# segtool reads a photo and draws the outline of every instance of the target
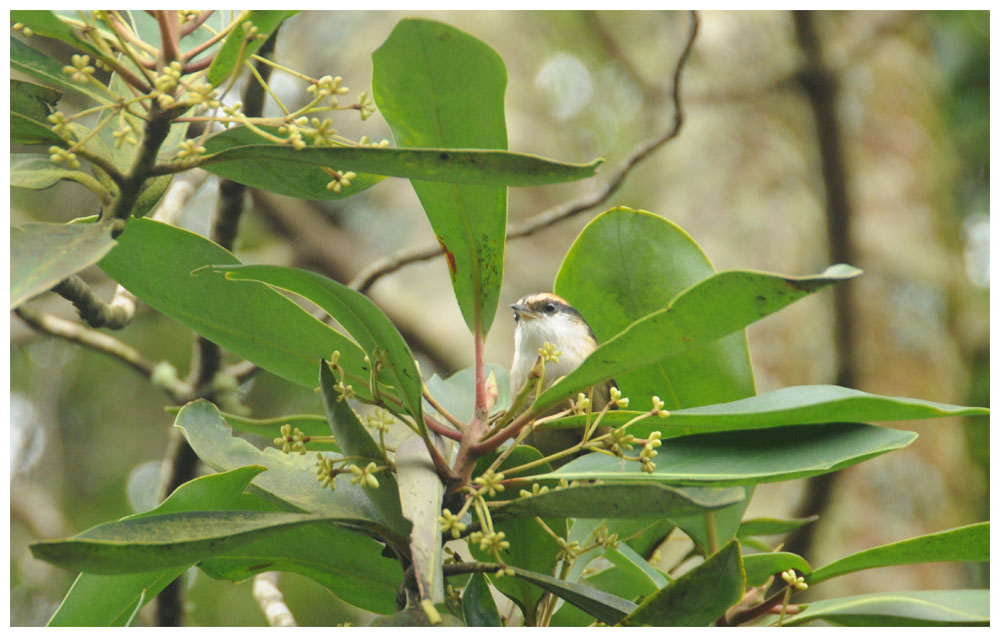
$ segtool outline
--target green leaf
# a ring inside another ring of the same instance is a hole
[[[746,487],[744,496],[741,500],[719,510],[706,513],[682,516],[671,516],[670,521],[683,531],[695,544],[704,556],[712,553],[714,548],[730,540],[735,537],[743,515],[749,504],[754,491],[753,487]]]
[[[783,552],[766,552],[742,556],[746,573],[746,583],[748,587],[762,585],[772,576],[793,568],[803,574],[811,573],[811,566],[798,554]]]
[[[658,520],[650,524],[649,520],[635,520],[613,519],[607,521],[609,533],[617,533],[621,541],[625,542],[637,553],[646,559],[650,559],[656,549],[667,537],[676,526],[667,519]]]
[[[239,264],[234,256],[216,244],[192,232],[151,220],[132,218],[115,247],[99,264],[105,272],[150,306],[183,324],[232,353],[250,360],[276,375],[309,387],[317,386],[316,366],[321,359],[329,357],[335,349],[341,352],[340,365],[353,374],[366,379],[369,375],[363,352],[350,340],[311,316],[290,300],[265,286],[233,282],[218,276],[191,275],[192,271],[207,265]],[[370,398],[367,387],[355,386],[358,396]]]
[[[738,531],[737,535],[741,540],[748,537],[757,536],[778,535],[788,533],[819,519],[818,514],[804,518],[791,519],[763,518],[759,518],[749,519],[742,522]]]
[[[190,565],[181,565],[158,571],[119,575],[102,575],[83,573],[79,575],[47,625],[52,626],[123,626],[141,603],[152,599],[165,587],[185,571]],[[173,512],[217,509],[224,507],[236,499],[254,477],[265,469],[259,466],[249,466],[222,473],[197,478],[180,486],[162,503],[150,512],[129,517],[135,518]]]
[[[242,581],[268,570],[292,572],[307,576],[325,587],[343,601],[371,612],[386,614],[395,612],[395,595],[403,574],[398,561],[383,556],[384,545],[366,535],[331,525],[308,525],[289,529],[246,544],[203,561],[199,565],[202,571],[214,578]],[[238,503],[239,508],[247,510],[281,510],[281,507],[252,494],[243,494]]]
[[[504,562],[513,567],[518,567],[539,573],[552,573],[557,563],[558,544],[533,518],[515,518],[495,522],[494,531],[505,533],[505,539],[511,546],[501,553]],[[536,619],[535,611],[543,591],[521,578],[499,577],[491,576],[492,585],[516,603],[522,611],[527,625],[535,625]],[[517,446],[500,466],[500,470],[538,460],[542,457],[541,453],[529,446]],[[540,519],[555,533],[563,537],[567,535],[567,521],[563,518],[549,516]],[[479,561],[494,561],[492,555],[480,549],[478,544],[471,544],[469,548],[472,555]],[[537,467],[525,471],[525,474],[548,471],[548,465],[543,463]],[[505,492],[487,500],[507,496]]]
[[[302,511],[335,516],[341,526],[374,532],[405,553],[406,542],[401,535],[392,530],[396,522],[383,517],[357,485],[351,484],[347,475],[341,475],[336,480],[336,490],[322,487],[316,479],[315,455],[283,454],[280,450],[270,447],[261,451],[245,440],[232,436],[231,428],[223,419],[214,405],[204,400],[198,400],[185,406],[178,414],[174,425],[181,429],[192,448],[207,465],[217,470],[226,470],[247,465],[266,466],[269,470],[257,478],[251,490],[286,503]]]
[[[555,280],[554,291],[568,300],[587,319],[599,342],[606,342],[636,321],[667,306],[672,299],[691,285],[715,274],[714,268],[694,240],[682,229],[657,214],[617,206],[598,216],[584,228],[566,255]],[[741,331],[634,371],[615,376],[617,383],[634,408],[649,408],[652,395],[659,395],[669,409],[729,401],[754,395],[755,391],[745,331]]]
[[[276,512],[230,511],[195,511],[133,518],[94,527],[70,539],[39,542],[30,546],[33,556],[65,568],[96,573],[110,574],[142,572],[195,563],[218,552],[229,550],[252,540],[298,525],[323,523],[333,517],[311,514]]]
[[[61,180],[70,180],[75,181],[89,188],[97,186],[96,180],[88,174],[78,170],[69,169],[63,165],[54,163],[49,160],[48,156],[39,154],[10,154],[10,186],[35,190],[41,190],[51,187]]]
[[[399,495],[404,515],[412,524],[410,535],[411,556],[421,600],[430,600],[434,603],[444,602],[444,576],[442,570],[442,534],[439,519],[441,513],[444,487],[435,470],[433,462],[423,440],[417,436],[410,436],[399,445],[395,458],[400,484]]]
[[[951,561],[974,562],[989,562],[989,521],[916,537],[866,550],[844,557],[816,570],[808,579],[808,583],[813,584],[845,574],[872,568],[904,564]]]
[[[280,429],[284,424],[289,424],[293,430],[297,428],[308,436],[330,436],[330,426],[325,416],[315,415],[289,415],[265,419],[253,419],[238,415],[222,412],[222,416],[231,426],[233,430],[257,435],[270,439],[281,437]],[[340,451],[339,444],[310,441],[307,447],[311,450],[317,450]]]
[[[297,294],[319,306],[338,322],[358,343],[373,362],[380,359],[379,351],[384,352],[384,368],[379,374],[381,381],[397,390],[402,397],[409,412],[420,427],[424,428],[422,413],[422,379],[416,367],[411,350],[396,327],[371,299],[340,283],[306,270],[276,266],[259,266],[211,267],[212,272],[224,272],[227,279],[256,281]],[[332,391],[333,380],[331,376],[329,386],[321,385],[325,391]]]
[[[440,405],[461,422],[470,422],[474,414],[474,369],[470,367],[461,370],[444,379],[435,374],[425,383],[428,391]],[[506,410],[511,404],[509,371],[501,365],[485,364],[485,376],[487,380],[492,374],[497,382],[498,398],[490,414]],[[437,412],[428,403],[424,408]]]
[[[35,49],[16,38],[10,37],[10,59],[11,69],[33,76],[61,89],[73,91],[87,96],[101,104],[112,104],[107,93],[98,89],[92,84],[80,84],[71,81],[68,75],[61,73],[65,64]]]
[[[823,600],[809,604],[798,614],[785,617],[784,626],[804,625],[817,620],[823,620],[835,625],[863,627],[886,626],[987,626],[990,622],[989,604],[990,590],[968,590],[943,590],[879,593]],[[775,624],[778,618],[772,615],[766,623]]]
[[[662,517],[698,513],[727,506],[743,499],[743,488],[717,489],[688,489],[684,490],[650,482],[616,482],[611,484],[585,484],[552,490],[547,493],[520,498],[492,510],[491,515],[495,520],[523,517],[543,516],[595,518],[603,515],[612,518],[635,518]]]
[[[844,422],[912,420],[942,417],[988,414],[987,408],[957,406],[912,398],[879,396],[844,387],[829,385],[808,385],[783,388],[770,393],[730,402],[671,411],[667,419],[650,418],[630,426],[629,431],[640,438],[654,431],[660,431],[664,439],[697,434],[726,431],[762,429],[782,426]],[[643,413],[636,411],[615,410],[607,413],[602,422],[612,426],[621,425]],[[556,421],[558,427],[578,427],[585,418],[577,416]]]
[[[725,486],[780,481],[832,472],[907,445],[917,438],[916,433],[855,423],[830,423],[823,425],[778,428],[756,431],[716,433],[673,439],[662,446],[656,459],[657,469],[651,475],[643,472],[639,462],[624,462],[617,458],[595,453],[578,458],[551,473],[533,476],[534,480],[560,480],[649,481],[671,484],[714,485]]]
[[[503,624],[485,578],[481,573],[474,573],[462,593],[462,607],[467,627],[502,627]]]
[[[206,74],[207,81],[215,86],[222,82],[248,59],[280,25],[285,20],[299,11],[250,11],[242,19],[238,20],[216,55]],[[249,22],[258,29],[258,37],[246,41],[246,32],[243,27]]]
[[[621,621],[625,616],[634,611],[637,607],[633,602],[612,594],[601,591],[595,588],[571,582],[540,573],[512,567],[516,577],[524,580],[552,593],[601,621],[610,625]]]
[[[11,310],[33,296],[48,290],[67,277],[97,262],[117,244],[111,235],[112,228],[110,222],[73,224],[32,223],[12,227],[10,236],[11,264],[10,293],[11,291]]]
[[[704,562],[645,600],[641,605],[620,622],[625,626],[707,626],[724,614],[727,609],[740,601],[744,592],[744,576],[741,552],[738,540],[732,540]]]
[[[362,468],[371,461],[381,466],[388,466],[389,463],[383,450],[368,432],[346,400],[339,400],[334,388],[334,379],[326,363],[320,362],[319,380],[328,421],[331,429],[344,455],[361,457],[352,463]],[[380,485],[375,489],[364,487],[360,491],[370,500],[373,506],[379,513],[381,519],[386,521],[397,535],[405,536],[410,530],[409,524],[404,521],[400,501],[400,492],[395,475],[389,470],[378,473],[377,479]]]
[[[11,142],[27,145],[42,144],[65,146],[65,142],[46,125],[17,112],[12,111],[10,115],[10,126]]]
[[[828,285],[856,277],[861,271],[848,265],[838,264],[815,276],[793,277],[750,271],[724,271],[711,276],[681,292],[665,307],[634,322],[628,328],[600,346],[574,371],[552,385],[539,398],[534,405],[541,410],[559,403],[580,391],[623,373],[648,366],[695,347],[701,346],[734,332]]]
[[[399,146],[450,149],[477,148],[507,150],[504,103],[507,75],[502,59],[488,45],[453,27],[429,20],[406,18],[398,23],[386,41],[373,54],[372,93]],[[436,170],[408,175],[445,254],[459,307],[471,332],[484,339],[495,316],[503,270],[507,209],[505,185],[518,185],[505,178],[516,168],[519,175],[537,178],[547,169],[555,169],[535,158],[482,151],[470,155],[450,150],[421,150],[425,163],[434,162]],[[428,183],[445,166],[456,169],[463,165],[480,186]],[[591,175],[593,167],[576,167],[570,174]],[[361,166],[366,172],[386,173]],[[386,148],[385,153],[400,153]]]
[[[313,161],[306,164],[293,148],[281,145],[261,137],[256,131],[244,126],[235,126],[207,139],[205,145],[207,154],[211,155],[239,147],[252,146],[256,148],[263,144],[285,149],[281,153],[284,159],[273,156],[267,159],[261,158],[255,153],[239,152],[245,155],[236,160],[225,159],[229,155],[224,155],[222,161],[204,166],[207,171],[227,179],[252,187],[288,196],[310,200],[334,200],[349,197],[369,188],[383,180],[385,176],[363,173],[358,173],[349,187],[345,187],[338,193],[326,187],[334,179],[323,168],[337,169],[343,172],[353,170],[353,166],[338,163],[326,165]],[[264,130],[276,135],[277,128],[261,126]]]
[[[64,141],[52,131],[47,121],[48,117],[61,97],[61,93],[50,88],[18,80],[10,80],[10,113],[11,141],[15,143],[28,144],[53,143],[64,146]]]
[[[89,41],[79,35],[77,30],[60,20],[53,11],[33,10],[12,10],[9,14],[10,22],[19,23],[31,28],[35,35],[61,40],[73,48],[90,54],[92,64],[99,54]]]

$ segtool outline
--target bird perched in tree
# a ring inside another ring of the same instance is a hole
[[[542,392],[556,381],[574,370],[599,346],[589,325],[579,312],[564,299],[554,294],[542,292],[526,295],[510,306],[514,312],[515,329],[514,357],[511,369],[511,396],[516,395],[527,379],[539,356],[539,351],[547,342],[560,352],[557,362],[546,362],[542,385]],[[565,429],[537,430],[526,441],[547,455],[559,451],[578,443],[582,434],[580,430]],[[593,387],[592,408],[595,413],[603,408],[609,399],[609,392],[615,381],[610,380]],[[566,407],[560,405],[549,413],[555,412]]]

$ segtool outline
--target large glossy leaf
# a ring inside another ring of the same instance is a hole
[[[618,206],[598,216],[584,228],[566,255],[554,282],[554,291],[568,300],[587,319],[599,342],[606,342],[637,320],[663,308],[680,292],[715,273],[714,268],[696,243],[683,229],[655,214]],[[741,330],[716,341],[616,377],[617,384],[631,400],[633,408],[649,408],[651,395],[660,395],[669,410],[729,401],[754,395],[754,385],[745,332]]]
[[[727,506],[743,499],[743,488],[715,489],[680,489],[650,482],[617,482],[608,484],[586,484],[551,490],[547,493],[517,499],[508,504],[497,507],[491,515],[496,519],[543,516],[596,518],[603,515],[612,518],[634,518],[665,517],[694,514]]]
[[[746,586],[761,586],[773,575],[792,569],[804,574],[810,573],[811,567],[802,557],[794,553],[780,552],[770,552],[744,555],[743,560],[746,573]]]
[[[248,59],[280,25],[287,18],[293,15],[298,11],[264,10],[254,10],[249,12],[237,22],[216,54],[206,74],[206,78],[213,86],[219,84]],[[246,39],[247,33],[243,25],[257,27],[257,37]]]
[[[60,92],[47,87],[17,80],[10,80],[10,126],[11,142],[25,144],[52,143],[62,145],[64,141],[50,129],[47,118],[61,97]]]
[[[359,457],[353,464],[363,467],[371,461],[385,467],[389,464],[383,449],[376,443],[346,400],[339,399],[335,390],[333,376],[325,362],[321,362],[319,380],[328,421],[344,456]],[[378,474],[379,487],[374,489],[367,487],[360,489],[379,513],[381,519],[386,521],[397,534],[405,536],[410,530],[410,525],[403,520],[400,502],[400,492],[395,475],[390,471],[383,471]]]
[[[739,541],[732,540],[704,562],[645,600],[640,606],[620,622],[622,626],[707,626],[724,614],[726,610],[740,600],[744,592],[745,579]]]
[[[819,518],[818,514],[804,518],[790,519],[764,518],[755,518],[746,520],[742,522],[738,531],[738,537],[741,539],[754,536],[761,536],[785,534],[795,530],[807,524],[817,521]]]
[[[837,560],[814,571],[808,580],[811,585],[844,574],[872,568],[904,564],[949,561],[978,562],[989,561],[989,547],[990,543],[989,522],[982,522],[936,533],[924,535],[862,551]]]
[[[239,511],[195,511],[133,518],[94,527],[70,539],[39,542],[30,546],[33,556],[66,568],[88,572],[110,574],[144,572],[195,563],[218,552],[232,549],[255,539],[300,525],[325,523],[332,517],[306,513]]]
[[[554,594],[599,620],[607,624],[615,624],[637,608],[636,604],[619,596],[601,591],[592,587],[560,579],[540,573],[513,567],[515,576]]]
[[[79,31],[59,19],[53,11],[32,9],[30,10],[11,10],[9,16],[11,22],[23,24],[31,29],[35,35],[57,39],[69,45],[75,49],[89,53],[92,61],[96,58],[97,52],[88,40],[79,35]]]
[[[332,525],[306,525],[285,530],[216,555],[198,564],[201,570],[215,578],[243,581],[267,570],[292,572],[307,576],[325,587],[342,600],[360,608],[376,613],[387,614],[395,611],[395,595],[403,574],[398,561],[383,556],[384,544],[362,534]],[[251,494],[242,494],[233,508],[270,511],[283,510],[281,506]]]
[[[93,177],[79,170],[69,169],[64,165],[51,162],[47,155],[37,154],[10,154],[10,186],[35,190],[42,190],[50,187],[62,180],[71,180],[83,183],[93,183]]]
[[[372,361],[380,359],[380,352],[384,352],[384,369],[378,374],[381,381],[397,389],[418,426],[424,427],[422,412],[422,381],[409,347],[395,326],[370,298],[338,282],[306,270],[276,266],[249,266],[215,267],[211,271],[224,272],[227,279],[256,281],[297,294],[319,306],[338,322],[360,345]],[[332,381],[330,387],[323,386],[325,391],[332,390]]]
[[[507,77],[502,59],[488,45],[453,27],[429,20],[407,18],[400,21],[385,42],[373,54],[372,93],[399,146],[450,149],[476,148],[504,150],[508,147],[503,103]],[[437,158],[438,165],[471,168],[470,174],[482,185],[430,183],[437,170],[423,175],[408,175],[445,254],[458,303],[469,329],[484,338],[495,316],[503,270],[507,209],[505,185],[525,185],[497,179],[517,166],[522,175],[537,176],[544,165],[532,158],[485,151],[469,156],[453,151],[429,151],[428,159]],[[574,174],[582,177],[592,173],[593,166],[576,168]]]
[[[411,558],[421,600],[429,600],[434,603],[444,602],[444,576],[442,570],[442,534],[439,519],[441,514],[444,487],[435,470],[433,462],[423,440],[417,436],[410,436],[399,445],[395,457],[400,484],[399,495],[404,515],[412,524],[410,535]]]
[[[49,626],[123,626],[140,603],[151,600],[167,585],[186,570],[190,565],[180,565],[157,571],[119,575],[99,575],[91,573],[81,573],[48,623]],[[258,466],[249,466],[222,473],[197,478],[180,486],[164,502],[149,512],[130,517],[145,517],[172,512],[213,510],[227,507],[236,499],[254,477],[265,469]]]
[[[197,234],[169,225],[146,219],[130,219],[116,246],[99,264],[104,271],[147,304],[194,330],[222,347],[259,365],[270,372],[309,387],[316,387],[316,365],[337,350],[341,352],[340,364],[358,378],[367,379],[369,374],[360,349],[347,338],[312,317],[290,300],[264,285],[233,282],[216,275],[192,275],[192,271],[207,265],[239,263],[231,253]],[[365,383],[354,383],[356,394],[370,397]]]
[[[207,401],[199,400],[185,406],[178,415],[175,424],[184,434],[188,442],[200,458],[208,465],[217,470],[226,470],[247,465],[266,466],[269,470],[257,478],[250,490],[285,502],[300,510],[337,517],[341,526],[373,531],[405,552],[406,543],[403,536],[393,531],[394,521],[385,519],[358,486],[350,483],[348,475],[341,475],[336,480],[336,489],[323,488],[316,479],[315,455],[284,454],[280,450],[270,447],[261,451],[245,440],[234,437],[228,424],[223,420],[216,407]]]
[[[66,142],[45,125],[20,113],[10,111],[10,126],[11,142],[27,145],[42,144],[66,146]]]
[[[10,59],[11,69],[33,76],[61,89],[73,91],[87,96],[99,103],[110,104],[109,96],[91,84],[81,84],[70,81],[70,76],[62,73],[62,69],[66,64],[43,53],[16,38],[10,37]]]
[[[265,159],[252,152],[247,156],[245,151],[239,151],[245,156],[233,161],[222,161],[204,166],[207,171],[233,181],[252,187],[302,199],[315,200],[331,200],[349,197],[369,188],[384,179],[385,176],[361,173],[351,180],[351,185],[338,192],[326,187],[333,179],[323,168],[338,169],[342,171],[353,170],[352,165],[336,164],[325,165],[315,162],[303,163],[303,159],[292,152],[292,148],[284,147],[283,154],[288,158],[270,157]],[[273,145],[278,148],[277,144],[263,138],[250,128],[242,126],[235,126],[206,140],[205,145],[208,155],[243,146]],[[276,128],[260,127],[274,135]]]
[[[817,424],[831,422],[853,422],[910,420],[954,416],[989,414],[986,408],[957,406],[912,398],[879,396],[844,387],[829,385],[808,385],[783,388],[770,393],[730,402],[672,411],[667,419],[651,418],[629,427],[629,432],[641,437],[656,429],[666,438],[723,431],[761,429],[792,425]],[[608,411],[603,422],[609,425],[621,425],[642,413],[629,410]],[[579,426],[583,417],[573,417],[560,420],[557,426]]]
[[[614,457],[595,453],[578,458],[551,473],[533,476],[534,480],[549,480],[568,479],[616,481],[650,481],[669,484],[716,485],[753,484],[805,477],[835,471],[889,451],[907,446],[917,438],[916,433],[855,423],[832,423],[823,425],[788,427],[756,431],[707,434],[674,439],[663,444],[655,460],[657,467],[653,474],[644,473],[639,462],[626,462]]]
[[[692,540],[703,555],[709,555],[720,545],[725,543],[735,537],[740,525],[743,515],[750,503],[754,490],[753,486],[745,488],[745,495],[741,500],[716,511],[698,513],[691,515],[674,515],[668,519],[674,524]]]
[[[503,624],[485,578],[481,573],[474,573],[462,593],[462,607],[467,627],[502,627]]]
[[[725,271],[713,275],[679,293],[667,306],[640,319],[599,347],[574,371],[555,383],[540,396],[535,404],[541,409],[559,403],[580,391],[620,374],[653,365],[669,357],[708,343],[734,332],[822,288],[858,276],[861,270],[838,263],[817,276],[793,277],[750,271]]]
[[[50,289],[68,276],[97,262],[116,246],[111,234],[111,223],[99,223],[56,224],[52,223],[32,223],[12,227],[10,236],[11,264],[10,293],[12,309],[33,296]]]
[[[881,626],[986,626],[990,624],[989,590],[974,590],[942,590],[878,593],[824,600],[808,604],[801,613],[785,617],[783,625],[804,625],[819,620],[842,626],[870,627]],[[777,622],[777,617],[771,616],[766,623],[773,624]]]

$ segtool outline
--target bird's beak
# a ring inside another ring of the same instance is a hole
[[[510,307],[515,313],[518,317],[523,318],[527,317],[529,318],[533,316],[532,312],[530,310],[526,305],[518,303],[510,304]]]

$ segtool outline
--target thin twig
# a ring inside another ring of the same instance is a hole
[[[699,20],[697,12],[691,10],[688,39],[674,69],[671,96],[674,109],[673,122],[669,129],[659,136],[644,141],[634,146],[608,181],[596,191],[541,212],[519,223],[509,225],[507,241],[531,235],[541,230],[601,204],[618,190],[628,175],[636,165],[679,134],[684,121],[684,115],[681,98],[681,82],[682,72],[692,49],[699,29]],[[350,283],[350,287],[365,294],[377,280],[410,264],[440,257],[443,253],[439,245],[401,250],[373,263],[359,273]]]
[[[183,38],[191,34],[203,24],[215,11],[213,10],[202,10],[197,17],[182,26],[180,33],[180,37]]]

